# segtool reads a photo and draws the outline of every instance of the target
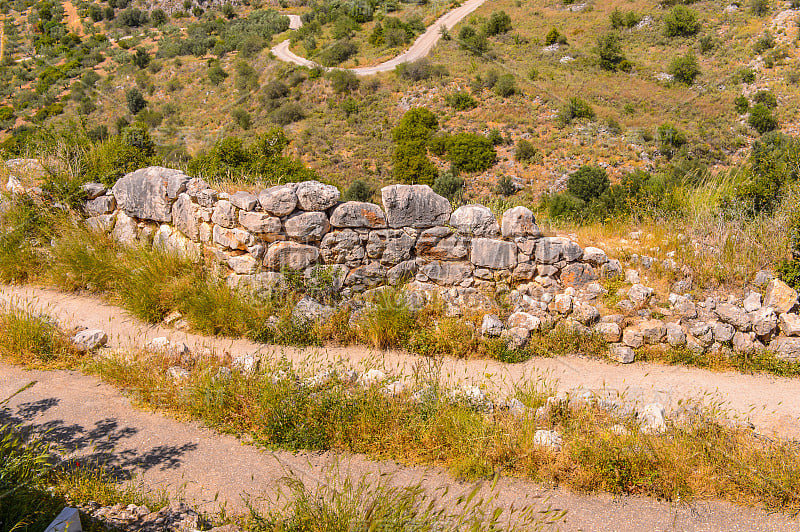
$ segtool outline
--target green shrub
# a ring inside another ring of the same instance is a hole
[[[680,131],[672,124],[662,124],[657,131],[657,140],[661,153],[670,157],[674,155],[675,151],[684,145],[687,141],[685,134]]]
[[[338,65],[346,61],[358,53],[358,48],[355,43],[354,43],[348,39],[342,39],[335,42],[317,55],[318,59],[321,64],[329,67]]]
[[[513,74],[504,74],[499,77],[494,85],[493,90],[497,95],[503,97],[503,98],[511,96],[518,91]]]
[[[635,11],[623,11],[618,8],[615,8],[610,15],[610,22],[613,29],[632,28],[640,22],[641,18]]]
[[[245,110],[241,108],[236,108],[231,111],[231,115],[236,123],[241,129],[246,130],[250,129],[252,123],[252,119],[250,114]]]
[[[141,93],[137,88],[131,88],[126,93],[126,99],[127,107],[131,114],[136,114],[147,106],[147,102]]]
[[[505,11],[493,11],[486,25],[486,35],[491,36],[506,33],[512,29],[511,18]]]
[[[734,100],[734,108],[738,114],[742,115],[748,113],[750,105],[748,99],[743,95],[738,95]]]
[[[151,58],[149,54],[144,50],[140,48],[137,48],[135,53],[132,58],[132,61],[138,68],[143,69],[147,67],[151,63]]]
[[[770,109],[775,109],[777,106],[777,99],[775,95],[771,92],[767,90],[760,90],[752,96],[753,101],[757,104],[761,104]]]
[[[301,120],[305,118],[305,113],[302,107],[298,103],[292,102],[285,103],[270,113],[270,119],[277,124],[284,126]]]
[[[677,81],[687,85],[691,85],[700,73],[700,71],[697,60],[692,52],[688,52],[687,55],[675,57],[670,64],[668,71],[674,78]]]
[[[600,60],[600,67],[605,70],[615,71],[619,69],[621,64],[625,59],[618,34],[612,32],[601,35],[598,39],[598,52]]]
[[[437,168],[429,159],[427,155],[427,148],[429,140],[438,127],[438,119],[430,110],[421,107],[412,109],[406,112],[392,132],[393,139],[395,144],[392,155],[394,179],[404,183],[418,183],[432,185],[439,173]]]
[[[207,76],[210,82],[215,85],[219,85],[221,83],[229,76],[225,70],[220,66],[218,62],[214,62],[208,69]]]
[[[458,38],[460,47],[464,50],[474,55],[483,55],[488,49],[488,41],[485,34],[469,24],[461,28]]]
[[[516,142],[515,160],[519,162],[532,162],[538,155],[538,151],[534,145],[529,140],[521,139]]]
[[[599,197],[609,189],[610,181],[604,168],[595,166],[585,165],[578,170],[570,175],[567,184],[567,189],[573,196],[586,202],[590,202]]]
[[[778,125],[778,121],[773,115],[771,110],[765,105],[760,103],[755,105],[750,109],[750,113],[748,119],[748,124],[761,134],[777,129]]]
[[[745,67],[738,70],[737,73],[737,78],[743,83],[753,83],[756,78],[755,72],[753,69]]]
[[[341,197],[343,201],[354,201],[367,202],[371,200],[374,192],[373,188],[365,181],[361,179],[355,179]]]
[[[501,145],[506,143],[506,139],[503,136],[499,129],[493,128],[487,136],[487,139],[495,146]]]
[[[755,54],[760,54],[774,47],[776,43],[774,38],[770,32],[765,32],[756,42],[753,46],[753,50]]]
[[[478,106],[478,102],[469,93],[462,91],[452,93],[445,96],[445,100],[448,105],[458,111],[463,111],[473,109]]]
[[[470,172],[483,171],[493,166],[496,161],[496,154],[495,149],[491,142],[484,136],[471,133],[458,133],[447,138],[446,145],[446,156],[456,170]]]
[[[127,173],[151,165],[155,154],[155,146],[149,134],[144,126],[140,124],[135,124],[124,127],[121,133],[91,146],[82,159],[85,170],[84,176],[87,181],[96,181],[110,186]]]
[[[328,76],[331,82],[334,92],[341,94],[345,94],[350,93],[358,89],[360,82],[358,78],[353,72],[346,70],[334,70]]]
[[[499,195],[506,197],[509,197],[517,192],[517,187],[512,178],[506,175],[502,175],[498,180],[494,188],[494,192]]]
[[[690,36],[695,34],[699,31],[700,27],[696,12],[682,5],[676,5],[664,17],[664,34],[669,37]]]
[[[574,97],[569,99],[567,103],[561,109],[558,116],[558,120],[561,125],[567,125],[571,123],[576,119],[580,119],[585,118],[591,120],[595,119],[595,113],[592,107],[585,101],[576,97]]]
[[[433,65],[428,58],[423,58],[416,61],[406,63],[402,63],[396,67],[395,71],[398,76],[402,79],[410,81],[418,81],[430,79],[436,77],[442,77],[447,75],[447,69],[442,65]]]
[[[568,193],[557,193],[546,198],[546,203],[548,211],[548,217],[554,220],[561,219],[578,220],[582,213],[585,206],[585,202]]]
[[[406,112],[396,127],[392,130],[392,134],[394,142],[398,143],[422,141],[426,143],[438,128],[438,120],[435,114],[426,108],[422,107],[417,107]]]
[[[434,192],[446,198],[453,203],[459,202],[463,193],[464,185],[465,181],[456,174],[453,169],[437,176],[432,187]]]
[[[753,13],[757,16],[763,16],[767,14],[769,10],[769,4],[768,0],[750,0],[750,8]]]
[[[159,8],[155,8],[151,13],[150,16],[152,23],[156,26],[160,26],[164,24],[170,19],[164,10]]]

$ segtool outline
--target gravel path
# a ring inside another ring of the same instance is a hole
[[[403,63],[412,62],[427,56],[441,37],[441,27],[445,27],[449,30],[464,18],[480,7],[487,0],[469,0],[460,6],[446,13],[429,26],[425,32],[418,37],[408,50],[392,59],[376,65],[347,69],[359,76],[366,76],[394,70],[397,66]],[[289,50],[290,40],[284,40],[270,50],[279,60],[313,68],[319,66],[314,62],[299,56]],[[298,29],[302,24],[299,15],[287,15],[290,19],[290,29]]]
[[[718,403],[733,416],[749,419],[760,433],[772,436],[800,439],[800,379],[782,378],[764,374],[748,375],[735,372],[713,372],[695,368],[644,363],[621,365],[579,356],[535,358],[521,364],[506,364],[491,360],[462,360],[447,358],[441,364],[441,379],[448,384],[466,382],[483,385],[493,394],[503,396],[525,381],[542,377],[555,382],[559,390],[574,393],[589,391],[602,395],[621,396],[638,403],[660,402],[669,409],[688,399]],[[320,366],[342,361],[358,369],[376,367],[396,375],[410,375],[429,359],[398,351],[380,352],[362,346],[317,348],[297,348],[259,344],[247,340],[203,336],[143,323],[119,308],[105,303],[97,296],[69,294],[46,288],[0,286],[0,298],[15,300],[17,304],[29,304],[45,311],[65,325],[104,329],[108,333],[111,347],[125,349],[140,346],[149,339],[164,336],[176,341],[183,341],[193,349],[209,348],[217,352],[229,352],[233,357],[250,354],[275,359],[285,357],[296,363]]]

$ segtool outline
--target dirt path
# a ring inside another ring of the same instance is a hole
[[[366,76],[394,70],[400,64],[415,61],[427,56],[441,37],[441,27],[445,27],[449,30],[464,18],[480,7],[487,0],[469,0],[462,5],[450,11],[439,18],[427,28],[425,32],[418,37],[408,50],[392,59],[374,66],[360,67],[347,69],[359,76]],[[271,51],[279,60],[296,64],[301,66],[314,67],[319,65],[307,59],[300,57],[289,50],[290,41],[286,40],[273,47]],[[298,29],[301,25],[301,20],[295,15],[288,15],[290,19],[290,29]]]
[[[555,382],[559,390],[574,393],[590,391],[600,395],[621,396],[638,403],[661,402],[669,409],[690,398],[718,403],[732,415],[749,419],[759,432],[772,436],[800,439],[800,380],[762,375],[747,375],[734,372],[712,372],[694,368],[637,362],[629,365],[619,365],[579,356],[553,358],[535,358],[521,364],[506,364],[491,360],[461,360],[446,358],[441,364],[441,378],[446,383],[466,382],[483,385],[493,394],[503,396],[526,381],[543,377]],[[233,357],[250,354],[273,359],[284,357],[304,367],[321,367],[340,362],[358,369],[376,367],[396,375],[410,375],[429,359],[402,352],[378,352],[366,347],[297,348],[259,344],[247,340],[201,336],[141,322],[120,308],[107,304],[96,296],[69,294],[45,288],[0,286],[0,297],[21,304],[30,304],[46,312],[66,325],[103,329],[108,333],[111,347],[126,349],[140,347],[149,339],[164,336],[176,341],[183,341],[194,350],[209,348],[217,352],[229,352]]]
[[[472,487],[455,481],[439,468],[405,467],[391,461],[373,461],[359,455],[336,455],[332,453],[298,453],[262,451],[242,443],[232,436],[217,434],[194,423],[180,422],[155,413],[135,409],[118,391],[95,378],[69,371],[28,371],[0,363],[0,398],[7,397],[32,380],[37,383],[11,399],[6,416],[45,433],[46,437],[73,451],[72,456],[82,458],[90,457],[119,467],[132,474],[145,489],[166,489],[205,511],[213,512],[223,505],[229,511],[245,511],[244,499],[254,500],[256,508],[268,507],[267,499],[275,500],[280,479],[290,474],[309,485],[324,481],[331,468],[338,468],[340,476],[388,475],[393,485],[408,486],[421,483],[426,489],[440,493],[449,486],[448,502]],[[783,531],[798,530],[800,520],[714,501],[691,504],[669,504],[642,497],[614,497],[604,494],[590,496],[574,494],[562,489],[548,489],[529,482],[506,478],[497,483],[497,504],[505,508],[533,505],[544,508],[544,499],[554,508],[567,510],[567,518],[560,530],[615,531]],[[0,409],[0,423],[5,421]]]

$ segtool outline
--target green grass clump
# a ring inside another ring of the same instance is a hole
[[[79,359],[81,355],[64,332],[59,329],[48,317],[33,311],[31,308],[19,308],[12,305],[5,308],[0,307],[0,357],[13,363],[24,365],[29,368],[46,368],[50,369],[72,367]]]

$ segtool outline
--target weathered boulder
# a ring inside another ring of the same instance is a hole
[[[252,235],[246,231],[237,228],[229,229],[216,224],[213,228],[212,237],[213,242],[225,248],[237,250],[246,250],[255,243]]]
[[[292,312],[293,319],[302,322],[316,322],[328,320],[335,312],[335,308],[320,303],[307,296],[305,296],[296,304]]]
[[[247,230],[257,235],[261,238],[268,241],[278,240],[283,236],[280,218],[263,212],[251,212],[240,210],[238,218],[239,224]]]
[[[92,182],[84,183],[81,187],[82,191],[86,194],[86,199],[91,200],[95,199],[106,194],[108,190],[106,186],[100,183]]]
[[[762,298],[760,293],[754,291],[750,291],[743,301],[744,310],[747,312],[752,312],[761,308],[762,304]]]
[[[103,330],[97,329],[87,329],[77,333],[72,339],[72,343],[81,351],[91,351],[104,345],[108,339],[107,335]]]
[[[594,247],[586,247],[583,251],[582,260],[595,266],[601,266],[609,261],[608,257],[605,251],[601,249]]]
[[[216,224],[225,228],[234,228],[236,225],[238,220],[237,209],[229,200],[219,200],[214,209],[211,217],[211,221]]]
[[[626,328],[623,332],[623,338],[622,340],[625,345],[632,348],[638,348],[645,344],[645,337],[643,333],[639,327],[633,326]]]
[[[275,216],[286,216],[294,211],[298,203],[298,199],[293,185],[278,185],[262,191],[258,195],[259,202],[263,210]]]
[[[486,314],[483,318],[481,328],[481,333],[483,336],[495,338],[501,335],[504,327],[502,322],[495,314]]]
[[[793,362],[800,362],[800,338],[794,337],[776,337],[769,345],[769,349],[777,354],[781,359]]]
[[[334,206],[338,203],[340,195],[339,190],[334,186],[325,184],[315,181],[306,181],[298,184],[295,190],[298,200],[298,204],[299,208],[305,211],[324,211]]]
[[[623,269],[620,262],[615,259],[611,259],[606,263],[601,266],[600,274],[602,278],[607,279],[611,279],[620,277],[622,275]]]
[[[320,242],[330,228],[330,225],[327,216],[324,212],[315,211],[297,213],[287,218],[284,223],[285,230],[288,237],[301,242],[314,243]]]
[[[372,262],[368,264],[354,269],[349,272],[345,280],[345,285],[350,286],[357,290],[363,290],[369,288],[373,288],[381,284],[385,281],[387,273],[387,268],[378,262]]]
[[[507,325],[509,329],[519,327],[527,329],[529,331],[538,331],[541,327],[542,323],[540,318],[527,312],[517,311],[510,315],[507,321]]]
[[[640,284],[635,284],[629,289],[627,297],[632,301],[637,304],[642,304],[647,302],[653,294],[654,292],[653,288],[646,287]]]
[[[244,255],[230,256],[227,260],[227,264],[236,274],[243,275],[253,275],[257,270],[258,266],[258,262],[251,254],[242,254]]]
[[[380,206],[370,203],[353,201],[349,201],[338,205],[334,208],[331,214],[330,221],[331,226],[339,228],[361,228],[378,229],[387,227],[386,218]]]
[[[501,332],[501,338],[506,339],[506,344],[509,349],[523,349],[528,343],[531,334],[530,330],[523,327],[512,327]]]
[[[554,264],[562,260],[569,262],[574,261],[582,256],[583,251],[578,244],[564,237],[544,237],[537,241],[534,255],[537,262],[545,264]]]
[[[457,233],[446,227],[435,227],[422,231],[419,236],[416,243],[416,255],[421,258],[432,260],[462,260],[466,259],[469,253],[469,239]]]
[[[779,319],[781,332],[785,335],[789,337],[800,336],[800,317],[796,314],[785,313],[781,314]]]
[[[607,343],[615,343],[620,341],[622,336],[622,332],[618,324],[613,322],[603,322],[595,324],[594,331],[604,339]]]
[[[575,262],[567,265],[561,270],[560,279],[562,284],[567,287],[581,288],[587,284],[598,279],[598,277],[595,273],[593,268],[588,264]]]
[[[451,285],[459,283],[470,277],[474,268],[469,263],[459,262],[433,261],[419,267],[419,272],[425,275],[432,281],[440,285]]]
[[[112,231],[112,237],[118,242],[125,244],[130,244],[137,240],[138,232],[138,226],[135,220],[129,216],[124,212],[118,212],[116,222]]]
[[[598,321],[600,317],[600,313],[596,307],[586,302],[580,302],[573,305],[573,313],[572,317],[585,326],[591,325]]]
[[[413,279],[418,270],[418,266],[416,260],[406,260],[390,268],[386,273],[387,281],[390,285],[394,286]]]
[[[95,232],[107,233],[111,232],[114,227],[116,217],[116,213],[101,215],[90,217],[85,220],[86,227]],[[0,209],[0,214],[2,213],[2,209]]]
[[[436,194],[428,185],[391,185],[381,189],[382,199],[389,227],[395,228],[404,227],[425,228],[444,225],[449,221],[451,210],[450,202],[445,198]]]
[[[245,191],[238,191],[230,195],[229,202],[239,209],[246,211],[253,211],[259,206],[258,198],[254,195]]]
[[[720,322],[715,322],[713,329],[714,340],[717,342],[723,343],[731,341],[736,331],[733,325],[728,324]]]
[[[733,350],[738,353],[750,354],[756,350],[756,341],[753,333],[736,332],[732,338]]]
[[[193,203],[189,195],[182,193],[174,204],[172,210],[172,215],[173,225],[180,231],[194,242],[199,242],[199,213],[198,215],[199,206]]]
[[[264,264],[267,269],[278,271],[285,268],[292,270],[302,270],[314,263],[319,259],[319,252],[318,248],[313,246],[289,241],[280,241],[271,244],[268,248],[264,260]]]
[[[638,414],[641,432],[652,434],[665,432],[667,428],[666,422],[665,411],[664,407],[658,403],[652,403],[645,406]]]
[[[621,345],[617,344],[610,347],[609,352],[609,356],[611,359],[623,364],[628,364],[634,362],[635,358],[635,354],[634,350],[630,347],[626,345]]]
[[[786,313],[791,311],[797,303],[798,299],[798,292],[779,279],[772,279],[767,286],[764,302],[764,306],[773,308],[778,313]]]
[[[734,327],[738,330],[743,331],[749,330],[751,323],[750,317],[745,311],[745,310],[735,305],[728,303],[721,303],[716,307],[715,312],[721,321]]]
[[[499,227],[496,218],[490,209],[482,205],[475,204],[462,206],[455,210],[450,217],[450,225],[460,233],[465,235],[481,237],[494,237],[499,235]]]
[[[517,246],[512,242],[508,242],[486,238],[474,238],[472,241],[471,254],[471,261],[475,266],[496,269],[500,269],[513,268],[517,263]]]
[[[568,314],[572,311],[573,307],[573,298],[568,294],[558,294],[554,297],[552,305],[554,310],[560,314],[564,315]]]
[[[399,229],[379,229],[370,231],[366,247],[366,254],[368,258],[377,260],[386,265],[395,265],[411,258],[411,252],[416,240],[416,236],[413,230]]]
[[[88,201],[86,204],[86,213],[90,216],[97,216],[112,213],[116,208],[116,201],[113,196],[105,195]]]
[[[361,265],[365,257],[365,251],[364,242],[358,233],[350,229],[341,230],[328,233],[324,236],[320,245],[320,252],[325,263],[330,264],[344,264],[351,268],[356,267]]]
[[[766,306],[752,313],[751,314],[753,330],[757,336],[763,336],[772,334],[775,330],[778,324],[778,318],[775,312],[771,306]]]
[[[539,238],[543,233],[536,224],[532,211],[524,206],[518,206],[507,210],[503,213],[501,230],[503,238],[527,237]]]
[[[680,347],[686,344],[686,335],[682,328],[679,324],[675,323],[667,323],[665,327],[666,327],[666,340],[669,345],[673,347]]]
[[[184,189],[190,178],[178,170],[159,167],[149,167],[134,171],[119,179],[112,189],[114,197],[121,210],[131,217],[141,219],[167,223],[172,221],[172,203]]]
[[[562,437],[557,431],[540,429],[535,432],[533,442],[535,446],[543,447],[558,453],[562,447]]]

